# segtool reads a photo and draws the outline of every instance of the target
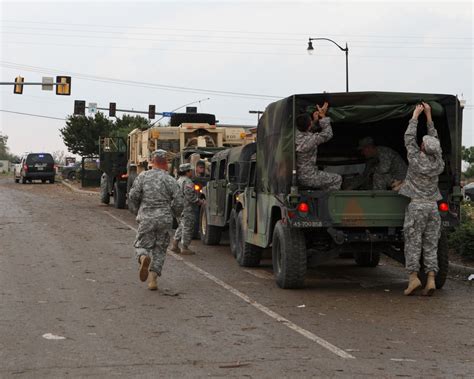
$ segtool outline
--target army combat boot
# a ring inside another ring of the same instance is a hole
[[[141,255],[140,258],[139,263],[140,261],[139,276],[141,281],[144,282],[147,280],[149,271],[149,267],[151,262],[151,258],[147,256],[143,255]]]
[[[418,273],[416,272],[411,272],[409,278],[409,283],[407,288],[404,292],[405,295],[407,296],[412,295],[415,290],[421,287],[421,282],[418,277]]]
[[[158,289],[157,282],[157,273],[153,271],[150,271],[148,277],[148,289],[153,291]]]
[[[180,253],[180,250],[178,245],[179,241],[174,239],[173,237],[171,245],[172,246],[168,249],[171,251],[178,254]]]
[[[431,271],[432,272],[428,272],[427,278],[427,282],[425,287],[422,292],[423,295],[426,296],[432,296],[436,288],[435,280],[435,276],[436,276],[435,272]]]
[[[180,253],[183,255],[195,255],[195,252],[191,250],[186,246],[183,246],[181,249]]]

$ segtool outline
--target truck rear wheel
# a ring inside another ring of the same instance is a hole
[[[255,267],[259,265],[261,260],[262,254],[262,249],[259,247],[245,242],[244,230],[243,225],[243,213],[239,212],[236,216],[236,228],[235,251],[235,255],[236,259],[240,266],[247,267]]]
[[[229,220],[229,236],[230,248],[232,253],[234,257],[236,257],[237,241],[237,219],[238,215],[235,209],[232,209]]]
[[[201,206],[200,213],[200,237],[202,242],[206,245],[218,245],[220,242],[222,232],[222,228],[217,226],[209,225],[207,221],[207,213],[206,206]]]
[[[105,173],[101,176],[100,187],[100,197],[101,203],[105,204],[109,204],[110,202],[110,194],[108,188],[108,178],[106,174]]]
[[[304,287],[305,277],[307,269],[307,251],[305,238],[301,230],[297,229],[291,229],[278,220],[274,230],[272,244],[272,259],[274,275],[278,286],[284,289],[295,289]]]
[[[438,260],[438,266],[439,270],[436,276],[435,281],[437,289],[441,289],[444,285],[446,281],[449,269],[449,265],[448,242],[446,233],[443,231],[439,240],[438,245],[438,250],[437,254]],[[427,277],[424,271],[424,266],[422,261],[421,263],[419,277],[422,283],[423,287],[426,285]]]
[[[126,205],[126,188],[117,181],[114,184],[114,195],[113,193],[114,200],[114,204],[115,208],[122,209],[124,209]]]
[[[365,267],[374,267],[378,266],[380,259],[380,252],[376,251],[356,251],[352,254],[354,254],[355,261],[358,266]]]

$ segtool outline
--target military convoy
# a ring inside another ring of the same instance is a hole
[[[127,203],[127,194],[132,185],[134,180],[139,173],[151,167],[150,155],[154,150],[163,149],[169,152],[169,159],[170,171],[175,177],[180,163],[191,162],[195,165],[197,161],[202,159],[206,162],[219,150],[248,143],[252,138],[244,128],[228,126],[224,127],[216,126],[216,120],[214,115],[201,113],[174,113],[171,118],[170,126],[158,126],[143,130],[135,129],[128,134],[127,138],[113,137],[104,137],[100,139],[100,168],[103,173],[101,179],[101,202],[108,204],[112,196],[115,208],[125,208]],[[195,179],[199,191],[207,180],[207,176]]]
[[[440,177],[439,186],[444,199],[438,203],[444,230],[457,226],[460,218],[460,203],[462,109],[456,96],[426,94],[364,92],[332,94],[295,95],[269,105],[259,122],[256,143],[219,152],[211,160],[211,177],[203,192],[207,204],[201,208],[200,226],[201,238],[205,244],[218,244],[223,230],[229,229],[230,248],[241,266],[259,266],[264,249],[271,248],[274,274],[277,284],[282,288],[300,288],[304,286],[307,268],[348,251],[352,252],[358,266],[377,267],[381,252],[403,263],[403,225],[405,210],[408,200],[394,191],[366,190],[344,190],[344,183],[365,169],[365,161],[357,151],[358,140],[370,134],[378,145],[388,146],[399,152],[402,157],[406,156],[403,137],[414,106],[422,101],[430,103],[443,150],[446,169]],[[295,149],[295,119],[298,114],[311,111],[315,104],[322,104],[325,100],[330,103],[329,115],[332,120],[334,138],[328,143],[320,146],[318,153],[318,165],[320,170],[339,173],[344,177],[343,190],[328,192],[298,186]],[[448,268],[448,250],[445,232],[439,241],[438,257],[440,270],[436,278],[437,288],[444,286]],[[420,122],[418,138],[426,133],[426,123]],[[423,265],[419,276],[424,278]]]

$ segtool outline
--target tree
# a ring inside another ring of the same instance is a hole
[[[99,138],[105,136],[109,136],[114,127],[114,123],[102,114],[99,112],[93,117],[76,116],[74,115],[67,117],[66,126],[60,130],[64,143],[70,152],[83,156],[95,155],[99,155]]]
[[[470,178],[474,177],[474,148],[473,146],[469,147],[462,146],[462,160],[468,163],[469,163],[469,167],[463,173],[466,178]]]
[[[114,126],[114,130],[111,133],[110,137],[125,137],[133,130],[137,128],[143,130],[148,129],[151,125],[149,120],[141,116],[133,116],[125,115],[121,118],[117,118]]]
[[[19,161],[19,157],[17,155],[11,154],[7,145],[8,140],[8,136],[1,134],[0,135],[0,160]]]
[[[53,158],[55,163],[60,165],[64,165],[65,164],[65,160],[66,154],[64,151],[58,150],[52,153]]]

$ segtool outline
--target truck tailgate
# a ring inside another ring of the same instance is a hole
[[[402,227],[406,208],[410,200],[393,191],[335,191],[330,194],[328,199],[329,213],[332,220],[335,225],[353,227]]]

